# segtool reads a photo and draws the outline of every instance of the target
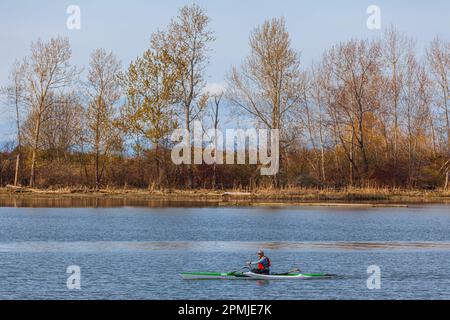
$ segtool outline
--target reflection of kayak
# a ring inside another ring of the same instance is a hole
[[[313,274],[293,273],[285,274],[271,274],[267,275],[261,274],[257,274],[250,272],[245,272],[244,274],[249,277],[254,279],[265,280],[305,280],[324,279],[328,279],[336,276],[337,275],[327,274],[323,274],[319,273]]]
[[[180,274],[183,279],[188,280],[213,280],[217,279],[230,280],[252,280],[252,278],[247,276],[248,275],[244,275],[244,272],[233,272],[225,273],[203,272],[191,272],[189,273],[182,273]]]
[[[271,274],[267,275],[257,274],[250,272],[237,272],[225,273],[203,272],[191,272],[189,273],[180,273],[181,277],[186,280],[252,280],[303,280],[324,279],[328,279],[336,276],[335,275],[329,274],[323,274],[319,273],[313,274],[294,273],[276,274]]]

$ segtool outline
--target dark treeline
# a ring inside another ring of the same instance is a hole
[[[292,47],[284,19],[272,19],[255,28],[249,39],[250,53],[240,66],[233,67],[224,81],[228,84],[224,90],[207,91],[205,72],[215,37],[206,11],[195,5],[183,7],[166,28],[153,34],[148,49],[125,69],[113,53],[99,48],[92,53],[85,78],[81,77],[80,69],[71,64],[72,53],[69,41],[60,37],[32,43],[30,54],[13,65],[9,85],[1,89],[5,114],[15,114],[16,139],[3,145],[0,154],[0,183],[44,188],[55,187],[86,187],[96,189],[106,187],[171,188],[254,188],[266,186],[295,187],[368,187],[447,188],[450,165],[450,109],[449,102],[450,42],[437,36],[423,53],[418,53],[413,39],[391,27],[375,40],[352,39],[329,48],[310,66],[301,65],[299,51]],[[224,122],[225,108],[232,108],[234,120],[245,119],[259,128],[280,129],[280,172],[275,178],[261,176],[258,165],[173,165],[170,156],[172,145],[169,136],[175,128],[184,128],[192,133],[193,121],[201,121],[206,128],[220,129]]]

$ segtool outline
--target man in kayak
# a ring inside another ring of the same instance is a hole
[[[256,269],[252,269],[251,272],[259,274],[266,274],[266,275],[270,274],[270,268],[271,264],[269,258],[265,256],[264,251],[260,250],[259,250],[257,254],[258,254],[259,260],[254,262],[247,262],[248,265],[256,265],[257,267]]]

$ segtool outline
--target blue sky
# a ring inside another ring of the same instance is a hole
[[[68,36],[71,42],[73,51],[73,63],[80,66],[87,66],[91,51],[99,47],[111,50],[122,60],[125,66],[148,47],[150,35],[159,28],[164,28],[180,7],[194,2],[205,8],[212,19],[211,27],[215,32],[217,40],[212,46],[211,61],[207,71],[207,82],[212,83],[221,83],[232,65],[238,65],[248,52],[248,37],[250,32],[267,18],[283,16],[287,19],[287,25],[292,37],[293,45],[302,52],[302,58],[305,68],[314,59],[319,59],[323,50],[340,41],[344,41],[355,37],[375,37],[380,35],[380,31],[369,31],[366,26],[367,15],[366,10],[369,5],[378,5],[381,9],[382,29],[392,24],[417,40],[420,51],[438,34],[446,39],[450,39],[450,0],[413,1],[401,0],[331,0],[327,1],[287,0],[270,1],[266,0],[197,0],[193,1],[173,0],[156,1],[150,0],[73,0],[69,1],[53,0],[0,0],[0,87],[7,83],[7,75],[14,60],[28,54],[30,43],[39,38],[46,39],[59,35]],[[78,5],[81,9],[81,30],[67,30],[66,25],[67,14],[66,10],[69,5]],[[7,139],[14,131],[10,116],[1,105],[0,122],[0,141]]]

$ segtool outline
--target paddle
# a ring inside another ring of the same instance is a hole
[[[229,274],[233,275],[237,273],[238,272],[239,272],[244,269],[248,269],[250,267],[248,266],[244,266],[246,267],[242,267],[241,269],[229,272]]]

